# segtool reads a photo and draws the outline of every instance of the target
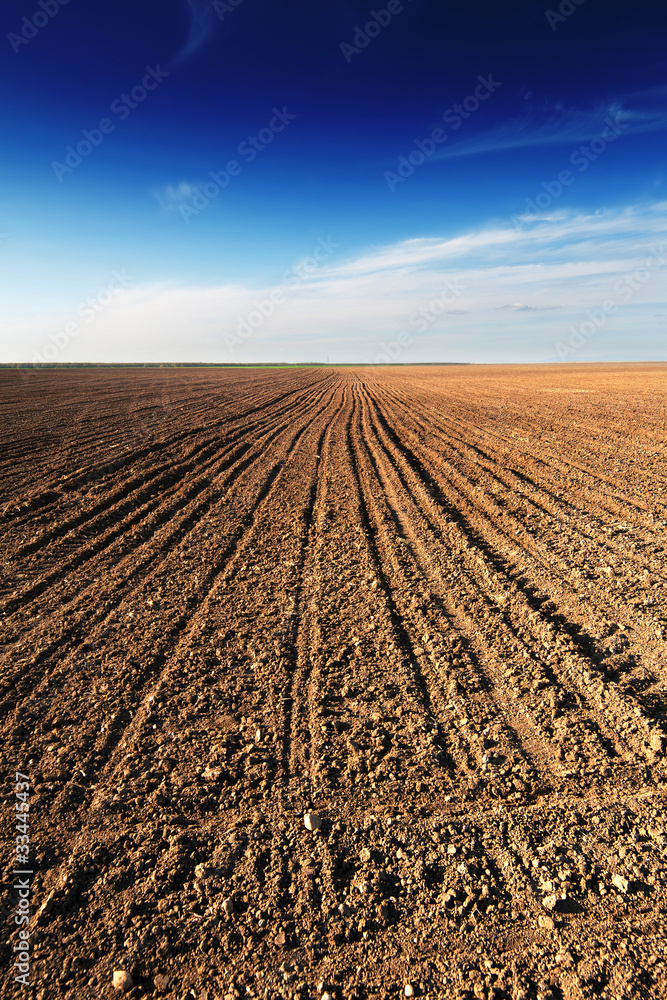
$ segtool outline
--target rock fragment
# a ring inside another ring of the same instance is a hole
[[[223,912],[228,916],[234,913],[235,907],[234,901],[230,896],[223,901],[222,906]]]
[[[630,884],[628,879],[623,876],[619,874],[615,874],[612,879],[612,883],[614,887],[624,894],[628,892]]]
[[[545,896],[542,902],[543,907],[548,911],[552,911],[556,909],[557,903],[557,896],[553,894]]]
[[[115,970],[113,974],[113,984],[114,988],[123,992],[129,991],[133,985],[133,980],[131,975],[127,971],[121,970]]]
[[[307,812],[304,817],[304,824],[306,829],[312,832],[315,832],[321,829],[322,821],[318,814],[313,812]]]
[[[218,783],[220,781],[222,774],[222,768],[207,766],[202,773],[203,779],[208,782]]]
[[[661,754],[664,752],[665,744],[665,737],[658,731],[652,731],[649,741],[650,749],[657,754]]]

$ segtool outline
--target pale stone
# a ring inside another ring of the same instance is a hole
[[[304,824],[306,829],[312,832],[318,831],[322,825],[322,820],[316,813],[312,812],[305,813]]]
[[[620,874],[615,874],[612,879],[612,884],[622,893],[627,893],[629,889],[629,880]]]
[[[113,976],[113,984],[114,988],[124,992],[129,991],[133,985],[133,981],[132,977],[128,972],[121,970],[115,970]]]

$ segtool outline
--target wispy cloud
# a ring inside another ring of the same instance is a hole
[[[444,239],[433,237],[411,239],[385,247],[375,248],[330,270],[331,275],[339,279],[352,278],[365,281],[376,275],[391,273],[394,281],[406,280],[413,284],[418,273],[430,274],[435,269],[487,269],[492,266],[517,268],[521,266],[535,267],[575,265],[587,269],[614,267],[619,260],[635,258],[648,239],[663,238],[667,212],[667,202],[647,206],[631,206],[618,210],[599,211],[592,214],[577,214],[564,211],[552,216],[530,220],[530,225],[520,229],[503,222],[483,229]]]
[[[219,21],[215,16],[211,0],[181,0],[189,23],[188,33],[183,46],[172,60],[170,65],[175,66],[185,61],[197,52],[208,40],[212,35]]]
[[[509,305],[504,305],[496,308],[503,310],[516,311],[537,311],[537,307],[524,304],[520,303],[516,303]]]
[[[509,119],[501,125],[458,142],[454,141],[439,152],[439,158],[444,159],[485,154],[520,148],[554,145],[575,145],[592,140],[605,128],[606,118],[626,127],[624,134],[631,135],[667,129],[667,87],[658,87],[613,99],[592,108],[582,109],[567,106],[562,103],[540,105],[532,102],[522,114]]]
[[[201,186],[187,181],[183,181],[174,185],[168,185],[162,188],[153,190],[153,195],[162,208],[172,211],[177,211],[180,205],[192,199],[198,192]]]

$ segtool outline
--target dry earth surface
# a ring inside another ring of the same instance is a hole
[[[666,997],[667,849],[665,738],[667,731],[667,497],[665,414],[667,366],[429,367],[374,369],[3,371],[0,375],[2,609],[0,644],[3,888],[2,998],[120,998],[113,972],[125,971],[126,995],[183,998],[486,998],[492,1000]],[[14,984],[15,771],[29,773],[32,880],[30,987]]]

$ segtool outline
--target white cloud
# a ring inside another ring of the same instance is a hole
[[[418,238],[371,250],[355,258],[338,260],[339,249],[272,308],[269,288],[253,288],[242,285],[186,286],[168,282],[125,290],[63,351],[58,360],[191,360],[195,361],[312,360],[364,361],[374,358],[383,344],[405,331],[412,339],[401,360],[546,360],[553,356],[553,345],[571,323],[582,322],[587,313],[614,295],[614,284],[643,266],[652,249],[667,256],[667,204],[660,204],[585,215],[560,215],[523,227],[495,224],[485,229],[448,238]],[[652,268],[650,280],[640,286],[628,304],[622,304],[599,338],[600,351],[608,356],[616,337],[619,352],[664,355],[664,337],[653,317],[667,305],[667,265]],[[30,351],[44,343],[49,333],[72,317],[48,327],[38,317],[5,324],[0,334],[6,360],[30,360]],[[231,339],[251,313],[258,324],[251,334],[233,345]]]

